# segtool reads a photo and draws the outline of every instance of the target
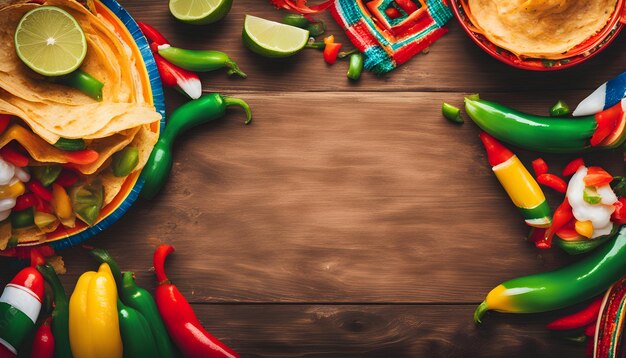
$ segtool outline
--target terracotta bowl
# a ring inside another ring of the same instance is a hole
[[[458,20],[464,30],[476,44],[493,57],[500,61],[517,68],[538,71],[550,71],[563,69],[574,66],[585,61],[594,56],[608,46],[616,37],[626,23],[626,0],[619,0],[617,4],[616,9],[607,23],[601,31],[586,40],[567,52],[567,57],[556,60],[532,58],[521,58],[510,52],[497,46],[490,41],[483,35],[474,31],[472,24],[465,11],[465,7],[467,7],[467,0],[451,0],[451,7],[455,16]]]

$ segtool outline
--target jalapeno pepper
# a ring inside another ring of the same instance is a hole
[[[557,118],[536,116],[520,112],[502,105],[480,99],[474,100],[466,98],[465,103],[466,111],[475,123],[485,131],[500,140],[527,149],[544,152],[565,153],[573,153],[595,148],[613,148],[621,145],[626,137],[626,116],[624,112],[626,108],[626,98],[619,104],[593,116],[574,118]]]
[[[67,75],[59,77],[58,81],[63,84],[74,88],[79,90],[94,99],[98,101],[102,101],[102,89],[104,84],[89,74],[79,69]]]
[[[252,115],[249,107],[247,103],[241,99],[223,96],[216,93],[205,95],[196,100],[191,101],[181,106],[172,113],[162,135],[156,144],[142,173],[145,182],[141,193],[144,198],[153,198],[161,188],[169,175],[172,165],[172,156],[171,152],[173,143],[179,135],[187,130],[203,123],[207,123],[224,115],[228,106],[238,106],[243,108],[246,112],[247,118],[245,122],[247,125],[252,119]]]
[[[355,81],[359,79],[363,70],[364,62],[362,53],[355,53],[350,56],[349,67],[347,74],[348,78]]]
[[[228,68],[228,75],[235,74],[243,78],[248,77],[245,73],[239,69],[238,65],[226,54],[220,51],[202,50],[191,50],[172,47],[168,44],[158,46],[158,54],[170,62],[182,68],[190,71],[203,72],[212,71],[223,68]]]
[[[117,306],[119,321],[119,327],[122,339],[123,347],[123,356],[130,358],[156,357],[160,356],[156,346],[155,338],[153,336],[147,321],[140,313],[133,308],[126,306],[118,297]]]
[[[488,310],[493,310],[510,313],[530,313],[550,311],[570,306],[582,302],[600,294],[604,291],[614,282],[624,275],[626,271],[626,227],[621,227],[617,237],[581,260],[557,270],[513,279],[499,285],[490,292],[474,313],[474,319],[478,324]]]
[[[172,246],[160,245],[154,253],[154,264],[155,272],[158,283],[155,294],[158,309],[173,340],[186,358],[204,358],[209,357],[216,358],[220,357],[227,358],[239,357],[239,355],[204,329],[187,301],[177,288],[166,276],[164,268],[166,257],[175,250]]]
[[[460,110],[459,108],[448,103],[444,102],[442,105],[442,113],[444,117],[452,122],[457,123],[464,123],[464,121],[460,114]]]
[[[38,265],[37,269],[52,289],[54,306],[52,313],[52,319],[51,326],[53,334],[55,338],[54,355],[58,358],[71,358],[72,354],[70,346],[69,335],[69,309],[68,300],[63,287],[56,273],[50,264]]]

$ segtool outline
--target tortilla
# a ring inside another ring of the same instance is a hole
[[[617,0],[597,0],[593,1],[575,0],[468,0],[468,15],[477,32],[481,33],[488,39],[497,46],[507,50],[518,56],[552,59],[559,59],[565,57],[567,52],[600,31],[608,22],[616,7]]]

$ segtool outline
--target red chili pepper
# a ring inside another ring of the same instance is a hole
[[[167,256],[175,249],[171,246],[163,244],[156,248],[154,255],[154,267],[158,283],[155,294],[157,306],[171,337],[186,358],[204,357],[211,358],[226,357],[230,358],[239,357],[237,353],[206,331],[202,326],[189,303],[174,285],[168,279],[164,270],[164,264]]]
[[[26,193],[16,198],[16,203],[12,210],[16,211],[20,211],[25,210],[34,206],[37,205],[37,197],[32,193]]]
[[[202,95],[202,85],[198,74],[194,72],[183,69],[169,62],[157,53],[155,53],[154,57],[163,85],[167,87],[172,87],[180,90],[191,98],[196,99]]]
[[[334,43],[327,43],[324,49],[323,55],[324,57],[325,62],[331,65],[335,63],[337,59],[338,54],[342,46],[342,44],[340,43],[336,43],[332,42]]]
[[[5,131],[9,124],[11,119],[11,116],[6,114],[0,114],[0,135]]]
[[[585,165],[584,161],[582,158],[578,158],[573,160],[569,163],[566,166],[563,170],[562,174],[565,178],[566,177],[570,176],[576,173],[576,172],[580,167]]]
[[[35,179],[31,179],[31,181],[27,183],[27,186],[30,191],[42,199],[48,202],[51,202],[53,197],[52,192],[43,186],[39,181]]]
[[[66,188],[73,185],[77,182],[79,177],[77,173],[71,170],[67,169],[63,169],[55,181],[55,184],[57,184],[65,188]]]
[[[542,185],[549,187],[561,193],[566,193],[567,189],[567,184],[564,180],[557,176],[553,174],[542,174],[537,176],[537,182]]]
[[[403,15],[394,7],[390,7],[386,9],[385,10],[385,14],[391,19],[396,19],[401,17]]]
[[[31,352],[31,358],[52,358],[54,355],[55,340],[51,329],[50,324],[52,317],[48,317],[40,326],[36,331]]]
[[[594,166],[590,166],[592,167],[588,167],[587,175],[583,179],[585,185],[590,186],[602,186],[608,184],[613,180],[613,176],[600,167]]]
[[[289,11],[298,13],[303,14],[313,14],[318,13],[328,8],[332,5],[334,0],[327,0],[323,2],[313,6],[306,6],[307,0],[270,0],[275,7],[285,9]]]
[[[626,198],[622,197],[619,200],[613,204],[615,206],[615,210],[611,216],[611,221],[616,224],[618,225],[622,225],[626,224]]]
[[[554,232],[558,231],[560,229],[566,225],[574,218],[571,206],[567,198],[564,199],[564,200],[555,211],[553,216],[552,223],[550,230]]]
[[[620,103],[614,106],[595,115],[597,127],[590,141],[591,146],[596,146],[602,143],[603,140],[605,139],[615,131],[622,117],[623,113]]]
[[[137,22],[138,26],[145,36],[149,41],[149,42],[153,42],[159,45],[169,44],[169,41],[159,32],[156,29],[149,25],[143,22]]]
[[[540,175],[545,174],[548,172],[548,166],[546,162],[541,158],[537,158],[536,160],[532,161],[532,166],[535,173],[535,177]]]
[[[595,299],[586,307],[580,311],[557,319],[547,324],[546,327],[551,330],[571,330],[585,327],[595,322],[598,318],[598,317],[603,299],[603,295]]]
[[[85,150],[75,151],[69,152],[65,152],[65,156],[68,162],[73,164],[84,165],[90,164],[96,161],[99,157],[99,153],[90,149]]]
[[[8,146],[0,148],[0,157],[6,161],[18,167],[26,167],[29,162],[29,158],[21,153],[15,149]]]

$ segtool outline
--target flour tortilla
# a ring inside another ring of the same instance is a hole
[[[475,28],[494,44],[519,56],[536,58],[557,59],[566,57],[565,53],[583,42],[601,30],[607,23],[615,10],[617,0],[596,0],[592,1],[578,0],[468,0],[468,15]]]

